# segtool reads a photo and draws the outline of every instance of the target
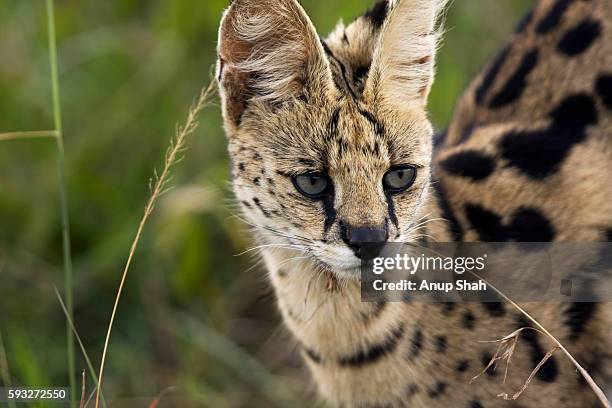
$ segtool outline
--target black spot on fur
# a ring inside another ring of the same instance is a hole
[[[362,312],[362,316],[365,322],[366,321],[367,322],[378,318],[386,308],[387,304],[386,302],[377,302],[372,304],[373,308],[372,309],[369,313]]]
[[[578,24],[567,32],[562,38],[558,45],[558,50],[567,56],[575,56],[584,52],[589,48],[601,33],[602,27],[600,22],[590,19],[586,19]]]
[[[435,347],[437,352],[439,353],[443,353],[446,351],[447,347],[447,338],[444,336],[437,336],[435,339]]]
[[[506,313],[505,305],[501,302],[483,302],[482,304],[487,312],[493,317],[500,317],[505,315]]]
[[[589,125],[596,124],[598,119],[595,103],[592,97],[587,94],[576,94],[566,98],[551,112],[550,116],[554,120],[555,126],[562,125],[576,127],[585,127]]]
[[[572,342],[578,340],[584,332],[586,327],[596,313],[598,304],[596,303],[571,303],[564,312],[565,318],[564,322],[570,331],[569,338]]]
[[[442,308],[442,313],[443,311],[444,315],[450,315],[454,310],[456,306],[457,305],[453,302],[441,302],[440,304]]]
[[[442,217],[448,221],[448,225],[449,231],[452,237],[452,241],[459,242],[463,239],[463,229],[461,225],[455,215],[453,211],[449,201],[447,200],[447,196],[441,181],[439,179],[437,183],[432,183],[436,191],[439,204],[442,211]],[[448,311],[450,312],[454,307],[454,303],[450,303],[447,307],[452,309]]]
[[[495,163],[492,157],[480,152],[472,150],[467,150],[453,154],[440,163],[446,172],[454,175],[468,178],[474,181],[482,181],[491,175],[495,168]]]
[[[431,398],[437,398],[444,394],[448,386],[449,385],[445,382],[441,381],[437,381],[428,391],[428,396]]]
[[[421,352],[423,346],[424,336],[422,330],[416,328],[414,333],[411,339],[411,345],[408,357],[409,360],[413,360],[419,356]]]
[[[504,225],[499,215],[478,205],[472,204],[467,204],[465,209],[468,220],[478,234],[480,239],[485,242],[504,242],[508,241],[527,242],[549,242],[553,240],[555,235],[554,229],[550,221],[539,211],[534,209],[523,207],[519,208],[512,216],[513,220],[509,225]]]
[[[484,407],[480,401],[476,400],[469,402],[468,408],[484,408]]]
[[[392,331],[388,338],[382,344],[375,345],[366,350],[363,350],[352,356],[341,357],[338,361],[339,365],[347,367],[347,366],[356,367],[373,363],[385,356],[391,353],[396,349],[400,339],[404,336],[404,327],[400,326]]]
[[[536,32],[539,34],[546,34],[554,30],[558,26],[562,19],[565,13],[571,4],[573,0],[558,0],[543,19],[539,22],[536,28]]]
[[[260,186],[260,179],[261,178],[257,177],[253,179],[253,184],[257,186]]]
[[[413,397],[414,395],[418,393],[419,389],[418,385],[413,383],[406,387],[406,397],[409,398]]]
[[[242,203],[245,207],[250,208],[251,208],[251,207],[250,203],[246,201],[242,201]]]
[[[506,60],[509,54],[511,47],[507,46],[499,52],[496,56],[494,60],[491,64],[488,70],[484,76],[482,81],[476,91],[476,100],[477,104],[482,105],[486,96],[488,92],[495,80],[499,72]]]
[[[579,128],[572,128],[555,127],[536,131],[512,131],[503,136],[500,142],[501,156],[508,161],[508,165],[517,168],[528,176],[535,179],[542,179],[548,177],[558,169],[569,153],[573,146],[583,141],[586,137],[584,130]]]
[[[481,357],[481,361],[483,368],[487,367],[493,358],[493,355],[489,352],[484,352]],[[490,376],[494,376],[496,375],[495,368],[495,364],[492,364],[485,372],[486,374]]]
[[[612,109],[612,74],[603,74],[597,79],[596,84],[596,89],[597,93],[606,107],[609,109]]]
[[[457,372],[462,372],[460,373],[466,372],[469,368],[469,361],[467,360],[460,360],[457,364],[456,368],[455,368]]]
[[[523,57],[522,61],[517,69],[508,80],[501,90],[493,97],[489,105],[493,108],[498,108],[506,106],[518,100],[526,87],[527,83],[527,78],[537,64],[539,57],[539,53],[537,49],[534,49]]]
[[[259,198],[253,198],[253,201],[255,204],[260,210],[265,217],[270,218],[271,216],[269,212],[264,208]]]
[[[513,222],[509,229],[509,235],[515,240],[519,242],[549,242],[553,240],[555,235],[555,232],[550,221],[538,210],[527,208],[521,208],[515,213]]]
[[[380,29],[384,23],[386,19],[388,12],[388,0],[381,0],[371,9],[365,13],[364,17],[372,24],[375,29]]]
[[[462,318],[462,326],[467,329],[471,330],[474,329],[475,325],[475,321],[476,319],[472,312],[468,311],[466,312],[465,312]]]
[[[531,352],[530,359],[531,357],[531,362],[534,368],[542,361],[546,354],[539,341],[539,333],[533,330],[524,330],[521,335],[521,337],[529,347]],[[543,382],[552,383],[558,378],[558,365],[554,356],[551,356],[542,366],[536,375],[537,379]],[[518,328],[531,327],[524,317],[520,315],[518,322]]]
[[[245,169],[245,165],[244,163],[240,163],[238,164],[238,168],[240,171],[244,171]]]
[[[543,179],[556,171],[568,155],[573,147],[586,139],[587,135],[585,130],[586,126],[597,122],[597,114],[594,99],[587,94],[577,94],[566,98],[556,109],[551,112],[551,117],[554,121],[549,128],[532,131],[512,131],[503,136],[500,141],[501,154],[504,159],[508,160],[508,165],[516,167],[529,176],[536,179]]]

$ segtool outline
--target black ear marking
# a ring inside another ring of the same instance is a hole
[[[388,0],[379,0],[372,9],[368,10],[364,15],[364,18],[369,21],[372,25],[374,29],[380,29],[384,23],[387,17],[388,13],[388,7],[389,5]]]
[[[569,57],[573,57],[582,53],[589,49],[596,39],[600,36],[602,29],[601,23],[598,21],[590,19],[586,19],[579,23],[567,32],[562,38],[558,45],[558,50],[563,54]]]

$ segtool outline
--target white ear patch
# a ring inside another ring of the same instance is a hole
[[[390,0],[391,10],[383,28],[379,44],[374,55],[371,74],[364,95],[373,100],[402,107],[425,106],[434,77],[435,57],[439,36],[437,22],[440,14],[444,7],[445,0]]]

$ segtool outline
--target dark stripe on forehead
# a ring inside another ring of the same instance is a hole
[[[321,40],[321,43],[328,58],[339,66],[343,80],[344,80],[346,87],[354,99],[357,99],[357,95],[354,92],[348,80],[347,75],[347,70],[345,65],[337,58],[324,40]],[[343,88],[339,84],[335,83],[338,88]]]
[[[380,122],[372,113],[362,109],[359,109],[360,114],[366,118],[373,126],[377,135],[382,136],[384,135],[385,131],[384,127]]]
[[[331,119],[328,126],[329,136],[333,136],[337,134],[338,132],[338,127],[340,112],[340,107],[336,108],[332,114]]]

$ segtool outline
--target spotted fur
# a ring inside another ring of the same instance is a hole
[[[382,0],[348,26],[340,24],[328,38],[321,40],[297,0],[234,0],[225,14],[220,28],[218,73],[236,197],[259,242],[286,326],[293,334],[323,397],[334,406],[361,407],[590,407],[597,402],[591,390],[582,383],[570,362],[558,353],[547,361],[518,402],[505,402],[496,395],[519,387],[552,346],[546,337],[530,331],[518,345],[506,384],[500,369],[491,366],[483,377],[471,385],[469,380],[489,365],[495,346],[481,341],[500,338],[530,323],[505,303],[462,304],[362,303],[355,271],[360,262],[353,237],[377,234],[387,241],[409,242],[421,239],[477,241],[595,241],[611,239],[612,219],[612,2],[605,0],[542,0],[520,25],[509,42],[466,90],[446,133],[435,142],[425,109],[433,78],[442,0]],[[537,304],[522,305],[565,344],[603,386],[610,380],[610,306],[606,304]],[[381,181],[388,170],[408,164],[417,171],[413,186],[397,194],[384,189]],[[315,172],[328,176],[331,185],[315,200],[298,193],[294,177]]]

